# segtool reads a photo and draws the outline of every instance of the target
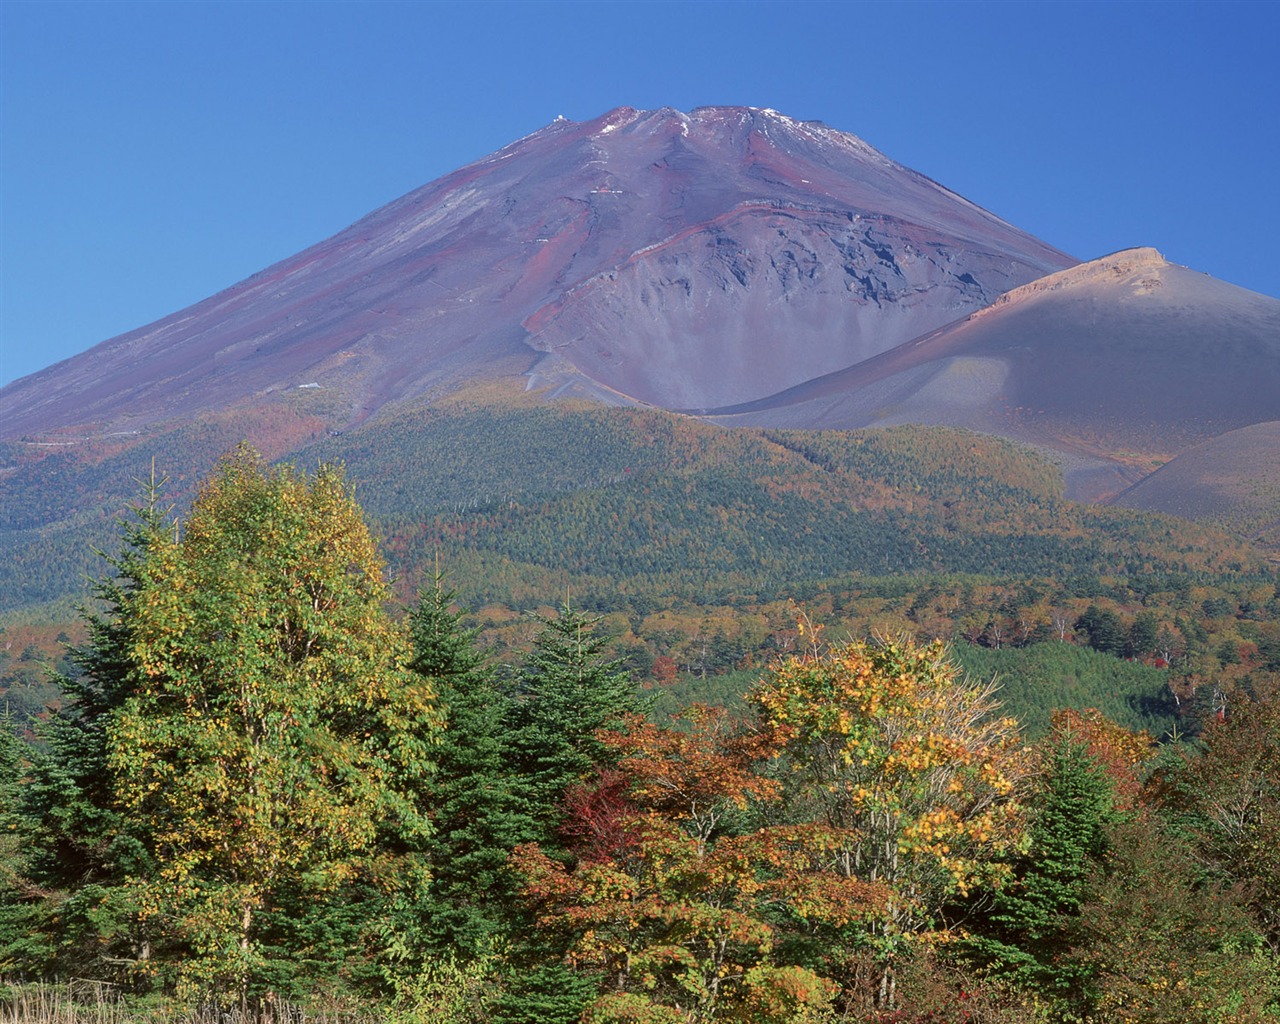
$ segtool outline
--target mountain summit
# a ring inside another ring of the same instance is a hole
[[[272,454],[287,454],[307,434],[349,430],[386,413],[425,404],[478,382],[518,380],[544,397],[577,396],[613,404],[645,404],[710,418],[726,425],[835,428],[921,423],[966,427],[1033,444],[1057,460],[1071,497],[1096,501],[1114,497],[1178,513],[1187,486],[1218,497],[1192,502],[1195,508],[1241,507],[1240,495],[1272,491],[1255,467],[1276,462],[1256,424],[1280,422],[1280,303],[1168,262],[1154,249],[1138,247],[1081,264],[848,134],[768,109],[731,107],[644,111],[623,107],[584,123],[561,119],[372,213],[350,228],[204,301],[0,390],[0,441],[72,442],[111,436],[118,445],[142,429],[212,417],[246,432],[253,421],[278,434]],[[1153,470],[1230,431],[1230,462],[1226,481],[1204,476],[1205,457],[1190,458],[1148,489],[1137,486]],[[1280,513],[1267,502],[1245,510],[1252,530]],[[18,462],[50,450],[24,446]]]
[[[703,107],[689,112],[620,108],[585,123],[561,119],[368,215],[348,229],[194,306],[13,383],[0,392],[0,439],[53,435],[92,436],[199,413],[268,404],[299,388],[324,389],[335,425],[357,425],[389,405],[427,399],[473,379],[526,373],[531,385],[618,402],[642,402],[673,408],[720,408],[749,403],[853,365],[974,312],[1005,292],[1077,262],[846,133],[757,107]]]

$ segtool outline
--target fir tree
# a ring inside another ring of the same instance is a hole
[[[108,729],[136,683],[130,651],[135,635],[138,604],[150,586],[150,554],[173,533],[167,509],[160,507],[160,492],[166,481],[156,479],[154,469],[129,517],[121,522],[122,542],[117,556],[102,555],[110,569],[92,585],[94,604],[81,610],[89,634],[86,643],[69,651],[74,673],[54,676],[66,699],[61,708],[52,714],[39,733],[47,753],[33,759],[29,783],[23,790],[21,828],[28,853],[29,890],[47,896],[38,924],[46,932],[51,959],[21,965],[25,970],[60,976],[79,975],[120,980],[137,977],[135,966],[145,972],[153,953],[153,932],[141,920],[136,906],[121,885],[125,876],[146,877],[154,868],[145,850],[116,806],[108,762]]]
[[[628,674],[607,654],[609,638],[600,631],[600,618],[573,609],[566,603],[556,617],[545,620],[518,679],[517,698],[512,708],[511,746],[519,796],[532,827],[529,835],[555,856],[567,857],[559,830],[565,819],[564,797],[569,788],[589,775],[594,767],[608,764],[617,759],[596,736],[599,730],[645,709]],[[539,928],[530,907],[524,916],[514,906],[509,930],[515,940],[509,949],[505,988],[493,1012],[497,1024],[570,1024],[579,1020],[594,993],[594,982],[568,969],[563,962],[568,950],[563,936],[552,935]]]
[[[410,619],[414,651],[413,669],[433,682],[447,720],[436,754],[436,770],[429,783],[434,814],[434,833],[427,846],[433,876],[427,900],[418,910],[421,939],[428,948],[443,955],[453,951],[473,960],[488,950],[502,926],[504,914],[514,901],[514,886],[505,863],[514,846],[530,837],[530,820],[516,808],[505,736],[506,701],[496,684],[493,671],[475,645],[476,630],[462,625],[463,613],[454,608],[454,597],[438,567],[430,585],[424,589]]]
[[[24,777],[30,770],[33,751],[16,733],[14,722],[7,708],[0,716],[0,975],[8,976],[48,962],[50,954],[47,930],[41,926],[40,909],[33,886],[27,876],[27,854],[23,841],[26,823],[20,807]]]
[[[1056,737],[1047,759],[1046,771],[1030,822],[1027,850],[1015,865],[1015,878],[995,893],[986,927],[968,942],[969,951],[994,974],[1074,1010],[1084,1010],[1092,997],[1094,980],[1091,968],[1070,955],[1072,917],[1079,914],[1091,874],[1105,853],[1109,828],[1118,820],[1112,785],[1084,744],[1067,735]]]
[[[513,709],[513,746],[526,807],[538,826],[538,840],[555,846],[555,831],[562,819],[561,801],[568,787],[588,776],[595,766],[607,764],[612,757],[595,733],[630,713],[642,713],[647,709],[628,673],[620,669],[620,661],[607,657],[610,638],[600,630],[601,618],[571,608],[567,602],[556,617],[545,620],[519,676],[517,700]]]

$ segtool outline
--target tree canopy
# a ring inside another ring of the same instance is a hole
[[[349,487],[338,469],[323,467],[311,478],[289,467],[268,468],[255,452],[242,447],[224,459],[182,523],[161,529],[152,503],[126,535],[126,555],[115,563],[117,577],[100,589],[109,600],[106,612],[90,619],[90,642],[78,659],[84,674],[70,685],[78,699],[75,712],[55,733],[46,785],[64,779],[62,811],[53,799],[46,814],[94,821],[99,845],[114,831],[116,844],[140,851],[126,862],[117,855],[101,879],[123,895],[142,940],[133,954],[137,972],[157,971],[170,951],[187,985],[246,998],[271,972],[273,912],[310,894],[318,900],[364,876],[385,892],[425,882],[420,852],[429,832],[429,815],[415,782],[429,771],[438,718],[431,682],[407,669],[411,654],[407,632],[388,617],[382,563]]]
[[[1253,1024],[1280,1016],[1275,899],[1280,688],[1267,670],[1274,584],[1239,592],[1231,604],[1244,631],[1219,655],[1193,619],[1119,608],[1096,581],[1004,587],[969,579],[867,590],[868,600],[910,622],[949,621],[991,654],[975,681],[944,644],[895,635],[829,644],[795,605],[767,605],[741,621],[713,606],[604,615],[566,603],[534,620],[490,607],[469,618],[437,570],[399,618],[378,550],[341,469],[274,467],[243,446],[224,458],[180,523],[164,510],[154,478],[133,510],[58,680],[64,701],[43,715],[0,718],[0,970],[11,976],[94,980],[228,1012],[230,1003],[279,1019],[337,1005],[413,1024],[825,1023],[853,1019],[878,1024],[1056,1024],[1087,1019]],[[1154,700],[1166,689],[1175,715],[1204,726],[1191,745],[1170,729],[1163,745],[1092,710],[1052,710],[1071,667],[1119,660],[1072,644],[1125,644]],[[1024,732],[1000,707],[992,677],[1016,655],[1021,689],[1043,696],[1044,726]],[[846,445],[806,447],[807,456],[835,468],[862,457]],[[1168,654],[1197,644],[1194,665],[1175,677]],[[823,613],[842,614],[843,591],[814,591]],[[25,665],[41,655],[31,631],[14,631]],[[633,670],[662,690],[669,715],[642,694]],[[1184,587],[1177,601],[1211,602],[1210,590]],[[647,643],[661,635],[672,653],[662,663]],[[730,667],[737,691],[712,685]],[[473,622],[502,621],[487,637]]]

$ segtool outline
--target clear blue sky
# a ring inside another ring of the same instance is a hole
[[[0,384],[189,305],[348,225],[371,210],[562,115],[580,121],[617,106],[754,104],[847,131],[1082,260],[1133,245],[1154,245],[1172,260],[1274,297],[1280,290],[1280,3],[821,3],[529,2],[511,3],[0,2]]]

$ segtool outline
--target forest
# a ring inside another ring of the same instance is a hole
[[[952,477],[969,441],[951,433],[930,437],[934,461],[915,459],[919,435],[887,433],[877,440],[778,433],[763,445],[722,434],[755,478],[646,472],[643,460],[704,439],[675,436],[602,462],[603,488],[540,494],[620,538],[589,571],[636,581],[635,552],[660,544],[626,535],[645,523],[610,502],[621,491],[687,488],[716,499],[679,505],[700,518],[672,523],[670,565],[608,607],[602,594],[535,589],[564,577],[524,577],[525,593],[498,600],[503,574],[469,575],[482,552],[535,565],[551,545],[586,545],[512,511],[535,497],[509,494],[481,509],[440,513],[422,530],[384,503],[380,545],[345,471],[326,463],[310,475],[241,447],[220,459],[188,507],[175,511],[154,475],[131,506],[78,623],[4,622],[5,728],[0,729],[0,976],[14,1021],[37,999],[107,1002],[116,1020],[325,1020],[528,1024],[657,1022],[1250,1022],[1280,1018],[1280,595],[1265,568],[1154,524],[1103,511],[1089,533],[1039,469],[1010,448],[987,484],[990,507],[1015,504],[1041,534],[1026,541]],[[681,572],[680,543],[723,515],[724,556],[764,567],[700,601],[697,575],[663,599],[662,580]],[[910,578],[821,571],[820,543],[872,550],[880,531],[930,565]],[[861,478],[865,513],[834,538],[805,521],[837,475]],[[794,531],[797,586],[789,588],[741,522]],[[1003,531],[1008,572],[980,574]],[[815,469],[810,479],[773,471],[796,457]],[[390,583],[385,551],[416,571]]]

